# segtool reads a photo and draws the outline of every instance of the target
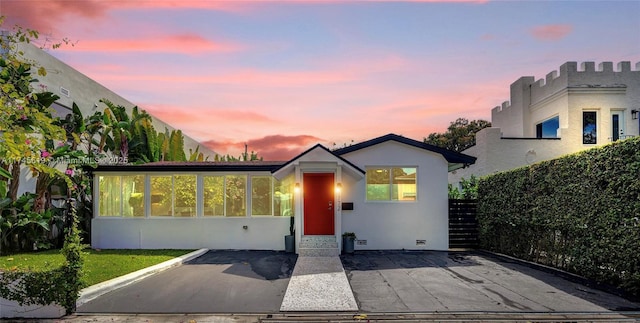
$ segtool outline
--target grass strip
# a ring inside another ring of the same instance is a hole
[[[194,250],[173,250],[165,249],[143,250],[117,249],[119,250],[107,249],[99,250],[87,249],[84,259],[83,281],[89,286],[145,268],[189,253]],[[64,258],[59,250],[48,250],[39,252],[14,254],[0,257],[0,271],[15,270],[20,270],[41,271],[56,268],[64,263]]]

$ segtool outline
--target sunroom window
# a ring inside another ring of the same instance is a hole
[[[196,215],[196,175],[169,175],[167,176],[150,176],[151,186],[151,216],[184,216],[191,217]]]
[[[272,215],[272,204],[273,200],[272,195],[272,176],[251,176],[251,188],[252,192],[251,199],[251,214],[255,216],[256,215]]]
[[[273,216],[294,216],[294,188],[295,176],[291,175],[286,177],[280,181],[274,179],[274,194],[273,198],[274,202],[274,207]]]
[[[412,201],[416,200],[417,186],[417,169],[414,167],[372,167],[366,169],[366,199],[369,201]]]
[[[99,216],[114,216],[137,217],[143,217],[145,213],[144,205],[145,175],[129,175],[127,176],[113,175],[98,176],[99,188]]]
[[[214,176],[203,176],[204,216],[225,216],[229,217],[242,216],[246,216],[246,195],[247,175],[216,175]]]
[[[281,181],[276,180],[271,176],[251,176],[251,188],[252,192],[251,199],[251,216],[293,216],[293,190],[294,176],[289,176]]]

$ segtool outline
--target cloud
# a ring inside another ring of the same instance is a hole
[[[572,32],[573,28],[571,25],[565,24],[552,24],[548,25],[545,25],[533,27],[530,31],[531,35],[536,39],[544,41],[556,41],[561,39],[565,37]]]
[[[57,30],[57,25],[62,21],[65,16],[77,16],[91,19],[95,19],[103,16],[108,7],[111,2],[107,1],[78,1],[56,0],[50,0],[48,1],[4,1],[0,4],[0,8],[3,15],[7,17],[6,25],[12,26],[17,24],[25,28],[29,28],[37,30],[43,33],[53,32]]]
[[[230,1],[174,0],[152,1],[115,1],[93,0],[72,1],[66,0],[44,0],[40,1],[22,0],[2,0],[0,4],[0,13],[7,17],[7,26],[19,25],[23,27],[37,30],[43,33],[58,32],[58,28],[69,16],[75,19],[82,18],[91,20],[104,19],[111,10],[142,9],[148,9],[180,10],[189,9],[210,10],[234,12],[243,12],[252,9],[251,4],[243,1]]]
[[[202,142],[205,146],[222,154],[229,154],[235,157],[243,152],[246,143],[249,152],[255,152],[265,160],[285,161],[294,157],[310,147],[314,144],[322,141],[320,138],[309,135],[297,135],[293,136],[277,135],[271,135],[260,138],[252,139],[245,141],[228,140],[224,141],[209,140]]]
[[[183,33],[174,35],[148,38],[146,39],[110,39],[79,41],[72,47],[62,47],[61,50],[107,53],[112,52],[120,52],[127,53],[134,52],[157,53],[172,53],[189,54],[219,52],[230,52],[240,50],[242,46],[230,43],[219,42],[214,42],[196,34],[190,33]]]

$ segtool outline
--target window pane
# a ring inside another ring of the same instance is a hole
[[[134,176],[122,176],[122,188],[123,198],[125,202],[124,205],[123,216],[128,216],[141,217],[145,216],[144,205],[145,175],[136,175]]]
[[[597,144],[597,139],[596,112],[594,111],[589,111],[587,112],[583,112],[583,144]]]
[[[121,203],[121,187],[120,176],[99,176],[99,216],[121,216],[122,214],[120,209]]]
[[[547,120],[546,120],[541,123],[536,125],[536,138],[557,138],[557,136],[559,125],[559,118],[560,117],[556,116]]]
[[[251,203],[252,207],[251,214],[254,215],[272,215],[272,189],[271,185],[272,181],[272,176],[251,176],[252,190],[252,198]]]
[[[175,216],[196,216],[196,175],[174,175],[175,212]]]
[[[172,216],[172,188],[173,188],[171,176],[150,176],[151,194],[151,216]]]
[[[392,186],[392,200],[397,200],[401,201],[414,200],[416,199],[416,168],[392,168],[393,174],[394,174]]]
[[[246,201],[245,203],[246,195],[246,176],[225,176],[226,190],[225,216],[246,216]]]
[[[281,181],[274,180],[274,216],[294,216],[294,205],[293,201],[294,193],[294,188],[295,176],[291,175],[285,178]]]
[[[366,183],[367,193],[366,200],[390,200],[390,173],[388,168],[372,168],[367,170],[366,175]]]
[[[203,178],[204,208],[204,216],[224,216],[224,203],[223,199],[224,183],[224,176],[206,176]]]

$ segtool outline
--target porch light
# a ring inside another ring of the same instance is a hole
[[[335,188],[335,192],[339,194],[339,192],[340,194],[342,189],[342,185],[341,183],[337,183]]]
[[[295,193],[299,193],[300,191],[300,183],[295,183],[294,187],[294,191]]]
[[[632,110],[631,111],[631,116],[633,120],[638,119],[638,113],[639,111],[634,109]]]

